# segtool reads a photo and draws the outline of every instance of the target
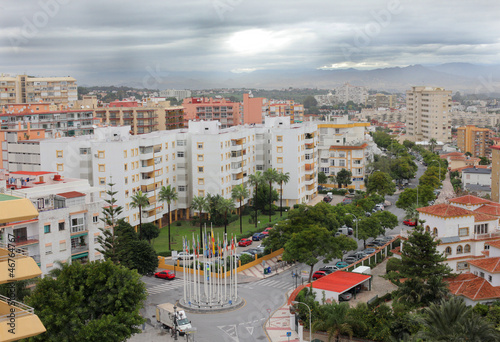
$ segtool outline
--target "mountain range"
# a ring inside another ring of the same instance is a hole
[[[479,65],[468,63],[447,63],[445,64],[428,66],[420,65],[413,65],[405,67],[394,67],[369,70],[349,69],[324,70],[319,69],[281,70],[258,70],[247,73],[217,72],[179,72],[175,71],[159,72],[152,74],[147,72],[123,75],[109,73],[101,74],[98,79],[92,79],[92,84],[112,85],[125,85],[138,88],[167,89],[167,88],[184,89],[245,88],[279,89],[292,87],[297,88],[315,88],[330,89],[348,82],[353,85],[363,86],[381,91],[396,92],[403,92],[413,86],[421,85],[439,87],[464,93],[500,93],[500,65]],[[116,80],[110,84],[109,80]]]

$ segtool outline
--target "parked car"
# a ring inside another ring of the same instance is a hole
[[[342,202],[343,204],[348,205],[346,204],[350,204],[352,203],[352,199],[351,198],[345,197]]]
[[[314,280],[319,279],[327,275],[328,274],[324,271],[318,271],[314,272],[312,277]]]
[[[416,221],[406,220],[402,222],[404,223],[403,224],[410,226],[416,226],[417,222]]]
[[[260,245],[255,248],[254,249],[258,251],[258,254],[260,254],[264,253],[265,247],[266,246]]]
[[[342,261],[339,261],[334,265],[337,266],[339,269],[347,267],[350,265],[346,262]]]
[[[325,196],[323,199],[324,202],[329,203],[332,201],[332,198],[328,196]]]
[[[358,261],[358,259],[352,256],[353,257],[349,256],[345,258],[344,257],[344,261],[349,264],[356,263],[354,262]]]
[[[194,259],[194,255],[183,251],[182,252],[178,252],[176,256],[172,256],[172,260],[174,261],[179,260],[190,260]]]
[[[348,292],[345,292],[339,295],[339,301],[347,301],[351,300],[353,296],[352,293]]]
[[[254,248],[250,248],[252,249],[248,249],[243,252],[245,252],[254,256],[255,255],[260,253],[258,249]]]
[[[264,237],[268,237],[269,235],[269,231],[264,230],[264,231],[260,233],[266,236]]]
[[[268,232],[272,230],[274,228],[272,227],[268,227],[263,230],[267,232]]]
[[[339,269],[337,266],[331,265],[326,265],[322,267],[321,266],[320,270],[331,270],[329,271],[333,272]]]
[[[241,239],[238,243],[238,246],[243,247],[244,247],[248,246],[252,244],[252,240],[247,238],[245,238]]]
[[[354,257],[358,259],[359,260],[360,260],[366,257],[367,256],[364,252],[360,251],[359,251],[355,253],[354,252],[353,257]]]
[[[369,212],[365,212],[365,216],[368,217],[372,216],[371,215],[371,213]]]
[[[385,207],[384,208],[384,204],[380,203],[379,203],[375,205],[375,209],[380,210],[378,211],[383,211]]]
[[[378,249],[382,248],[383,244],[378,243],[378,242],[373,241],[368,243],[367,242],[366,246],[369,247],[373,248]]]
[[[371,248],[367,248],[364,250],[363,251],[367,256],[376,252],[376,248],[370,247]]]
[[[349,292],[355,294],[353,293],[358,293],[360,292],[362,287],[360,286],[362,285],[358,285],[353,288],[349,290]]]
[[[157,278],[161,278],[164,279],[173,280],[175,277],[175,275],[172,271],[166,270],[158,272],[157,272],[153,275]]]
[[[254,235],[253,233],[252,240],[255,241],[259,241],[265,238],[265,235],[261,233],[255,233]]]

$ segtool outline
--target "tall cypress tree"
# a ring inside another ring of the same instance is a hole
[[[104,217],[100,220],[104,222],[104,227],[99,228],[102,234],[97,237],[97,240],[101,247],[102,248],[97,250],[104,255],[105,260],[110,260],[117,264],[119,260],[116,249],[117,241],[116,228],[118,217],[124,209],[120,206],[116,206],[117,201],[114,196],[117,194],[117,191],[113,191],[113,186],[116,185],[112,182],[108,183],[109,189],[105,192],[109,197],[103,201],[108,205],[103,208],[102,212]]]

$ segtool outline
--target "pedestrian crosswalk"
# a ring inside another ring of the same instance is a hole
[[[181,279],[175,279],[171,281],[166,280],[164,284],[154,286],[148,289],[147,290],[148,295],[158,294],[170,290],[183,286],[183,280]]]
[[[264,279],[256,282],[243,284],[238,285],[243,288],[253,289],[259,286],[267,286],[276,288],[286,290],[292,289],[294,286],[290,283],[292,282],[287,282],[269,279]]]

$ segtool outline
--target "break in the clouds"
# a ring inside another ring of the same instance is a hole
[[[500,3],[492,0],[472,1],[352,0],[348,1],[328,0],[289,1],[277,0],[193,0],[179,1],[169,0],[155,1],[38,0],[40,1],[0,1],[0,73],[27,73],[35,75],[73,75],[86,84],[102,75],[113,75],[110,82],[151,72],[164,73],[186,71],[250,73],[257,70],[279,69],[284,70],[358,68],[366,69],[417,64],[438,64],[450,62],[467,62],[487,64],[498,64],[500,52],[500,23],[497,18],[500,8]]]

